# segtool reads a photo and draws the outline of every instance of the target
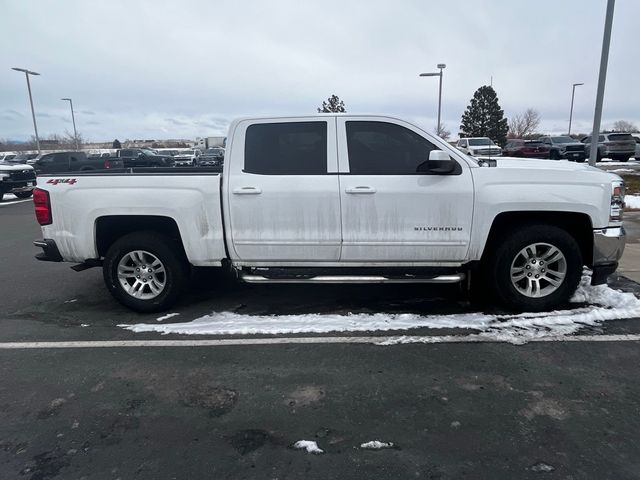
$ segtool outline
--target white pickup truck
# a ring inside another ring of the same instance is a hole
[[[624,185],[618,176],[576,163],[518,159],[476,160],[406,121],[378,116],[325,115],[308,117],[238,119],[230,125],[223,172],[194,169],[135,169],[124,172],[62,174],[40,177],[34,195],[36,215],[44,236],[34,244],[42,249],[39,260],[76,262],[75,270],[102,265],[106,285],[116,299],[134,310],[148,312],[169,308],[186,285],[191,266],[231,268],[241,281],[259,283],[459,283],[464,287],[486,289],[505,306],[519,310],[544,310],[565,304],[578,285],[584,265],[593,269],[592,283],[603,283],[615,269],[624,249],[625,233],[622,224]]]

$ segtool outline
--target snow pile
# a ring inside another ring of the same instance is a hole
[[[315,441],[301,440],[296,442],[292,446],[292,448],[297,449],[306,450],[307,453],[321,454],[325,452],[321,449],[320,449]]]
[[[586,326],[595,327],[608,320],[640,317],[640,301],[633,294],[617,291],[605,285],[590,286],[590,275],[585,274],[571,302],[585,305],[575,309],[536,313],[525,313],[513,315],[499,315],[476,312],[444,315],[390,314],[385,313],[340,315],[336,314],[320,314],[255,316],[224,312],[207,315],[186,323],[118,325],[134,332],[158,332],[164,334],[226,335],[265,335],[311,333],[382,331],[424,328],[440,329],[444,328],[477,330],[477,336],[486,339],[521,344],[533,339],[571,335]],[[430,342],[429,337],[397,337],[380,342],[381,346],[402,343]]]
[[[639,209],[640,209],[640,195],[625,195],[625,204],[626,208]]]
[[[169,313],[167,314],[157,318],[156,319],[158,322],[180,315],[180,313]]]
[[[361,449],[369,449],[373,450],[393,448],[395,443],[391,442],[382,442],[377,440],[373,440],[365,443],[362,443],[360,446]]]

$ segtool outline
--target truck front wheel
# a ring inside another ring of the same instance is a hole
[[[103,274],[106,286],[114,297],[122,304],[138,312],[156,312],[169,308],[178,298],[188,277],[188,265],[181,254],[181,250],[174,240],[155,232],[135,232],[118,239],[109,249],[104,259]]]
[[[580,280],[583,265],[580,248],[575,239],[563,229],[550,225],[531,225],[519,229],[507,236],[497,248],[490,263],[490,272],[497,297],[506,306],[515,310],[530,311],[542,311],[564,306],[575,291]]]

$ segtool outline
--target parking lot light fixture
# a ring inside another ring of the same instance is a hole
[[[32,96],[30,84],[29,75],[40,75],[39,73],[25,69],[16,67],[13,67],[12,70],[25,73],[28,89],[30,103],[35,134],[38,153],[41,152],[36,120],[32,98]]]
[[[69,102],[71,111],[73,125],[74,131],[74,137],[75,141],[76,151],[79,151],[78,137],[77,134],[75,120],[73,106],[72,99],[70,98],[62,98],[61,100]]]
[[[583,83],[574,83],[572,89],[571,105],[570,110],[570,114],[568,132],[569,137],[571,133],[572,117],[574,102],[575,90],[576,86],[581,86],[585,84]]]
[[[440,63],[436,65],[440,72],[430,73],[422,73],[418,76],[424,77],[439,76],[439,93],[438,106],[437,127],[437,132],[440,136],[441,128],[441,107],[442,91],[443,69],[446,68],[446,64]]]

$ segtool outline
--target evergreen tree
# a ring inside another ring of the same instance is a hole
[[[114,149],[122,149],[120,141],[117,139],[116,138],[113,142],[112,147]]]
[[[500,108],[497,95],[494,89],[490,86],[485,85],[479,88],[474,94],[467,109],[463,114],[460,127],[460,137],[488,137],[495,141],[499,145],[504,146],[509,128],[507,120],[504,116],[504,111]]]
[[[342,113],[346,112],[345,105],[343,101],[339,99],[338,95],[331,95],[328,99],[328,101],[323,101],[322,106],[317,109],[318,113]]]

